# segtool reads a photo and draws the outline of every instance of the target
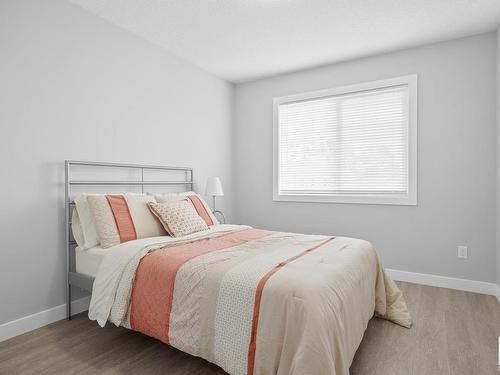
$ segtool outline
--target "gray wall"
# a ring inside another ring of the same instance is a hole
[[[496,42],[494,33],[295,73],[239,85],[234,93],[231,85],[198,69],[157,47],[62,0],[32,1],[2,0],[0,4],[0,163],[1,189],[4,199],[0,213],[1,262],[0,267],[0,324],[33,313],[64,303],[65,257],[63,242],[63,159],[80,159],[194,166],[197,173],[197,187],[202,189],[207,176],[220,175],[227,195],[217,202],[231,220],[272,229],[343,235],[366,238],[375,244],[387,267],[488,281],[500,280],[500,245],[497,249],[497,268],[495,272],[495,214],[500,217],[500,205],[495,209],[495,175],[500,176],[495,157],[500,135],[496,128],[496,61]],[[413,207],[272,202],[272,97],[329,87],[392,77],[419,73],[419,206]],[[469,260],[461,261],[456,258],[457,244],[469,245]],[[237,207],[230,205],[237,196]]]
[[[496,204],[496,239],[497,243],[496,266],[496,281],[500,288],[500,28],[497,32],[497,84],[498,82],[497,91],[497,178],[496,195],[497,199]]]
[[[233,89],[231,85],[174,57],[163,50],[64,1],[34,1],[1,0],[0,6],[0,172],[3,201],[0,216],[1,259],[0,266],[0,324],[33,313],[65,303],[65,256],[63,244],[64,213],[63,206],[63,160],[76,159],[192,166],[196,169],[198,187],[204,188],[206,176],[221,175],[227,196],[217,201],[231,219],[229,196],[233,196],[231,181],[231,132]]]
[[[495,259],[495,238],[496,130],[496,32],[483,35],[346,62],[237,85],[235,94],[234,169],[236,180],[236,209],[238,222],[271,229],[341,235],[367,239],[375,245],[386,267],[395,269],[492,282],[496,280]],[[418,206],[394,206],[272,202],[272,101],[273,97],[405,75],[415,73],[419,76],[418,112]],[[457,244],[469,246],[469,260],[457,259]]]

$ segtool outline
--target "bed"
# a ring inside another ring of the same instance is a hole
[[[193,355],[201,357],[218,365],[230,374],[347,374],[368,323],[374,314],[408,328],[411,320],[401,292],[386,274],[372,245],[366,241],[344,237],[275,232],[239,225],[219,224],[195,233],[178,237],[161,236],[136,239],[104,249],[94,248],[84,250],[68,247],[69,255],[75,258],[74,266],[69,262],[69,283],[93,291],[88,316],[102,326],[109,323],[136,330]],[[192,169],[188,177],[183,183],[192,185]]]

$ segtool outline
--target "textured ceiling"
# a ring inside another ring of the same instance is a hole
[[[165,48],[176,55],[220,77],[233,82],[240,82],[305,68],[408,47],[480,33],[496,29],[500,21],[500,0],[227,0],[69,0],[105,19]]]

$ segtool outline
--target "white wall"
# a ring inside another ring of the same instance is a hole
[[[495,280],[495,205],[496,145],[496,55],[496,33],[483,35],[366,58],[237,85],[235,103],[236,127],[234,133],[234,172],[236,177],[237,221],[260,227],[281,230],[341,235],[367,239],[375,245],[386,267],[402,270],[491,282]],[[394,206],[272,202],[272,97],[417,73],[419,79],[418,108],[418,206]],[[458,260],[456,245],[469,246],[469,260]]]
[[[0,324],[65,302],[65,273],[63,187],[64,176],[63,165],[64,159],[76,159],[190,166],[195,168],[197,186],[203,188],[207,175],[221,175],[227,196],[219,200],[221,207],[231,219],[230,198],[233,194],[231,180],[231,133],[233,89],[231,85],[192,66],[159,48],[64,1],[34,1],[1,0],[0,5],[0,185],[3,199],[0,212]]]

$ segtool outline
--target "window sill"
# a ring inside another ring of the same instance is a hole
[[[347,196],[339,196],[317,195],[287,195],[273,194],[273,201],[290,202],[326,203],[358,204],[387,205],[394,205],[417,206],[417,200],[416,196]]]

